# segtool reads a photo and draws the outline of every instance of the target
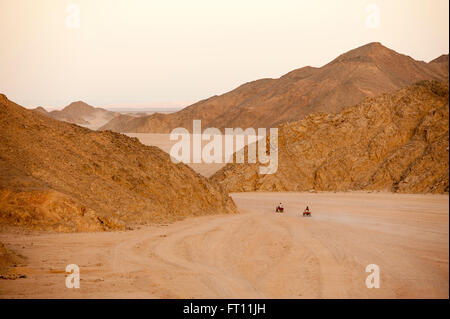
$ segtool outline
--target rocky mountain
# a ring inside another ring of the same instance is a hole
[[[46,115],[48,115],[48,111],[44,108],[40,106],[38,107],[37,107],[33,109],[32,110],[39,113]]]
[[[429,63],[432,68],[434,68],[436,73],[440,73],[443,79],[449,80],[449,56],[447,53],[446,55],[442,55],[439,57],[433,60]]]
[[[72,123],[95,130],[104,125],[114,118],[120,114],[101,108],[94,107],[82,101],[78,101],[70,104],[61,110],[56,110],[46,113],[51,117],[55,119]],[[38,110],[42,112],[42,108]]]
[[[242,127],[275,127],[282,123],[301,119],[313,112],[338,112],[344,108],[360,102],[365,98],[393,91],[421,80],[448,80],[448,57],[441,57],[429,63],[417,61],[410,57],[396,52],[378,43],[370,43],[345,53],[320,68],[306,67],[292,71],[278,79],[263,79],[245,84],[227,93],[201,101],[172,114],[156,114],[136,119],[123,119],[115,118],[101,128],[119,132],[166,133],[179,126],[192,130],[192,120],[201,119],[203,127],[231,128]]]
[[[135,125],[138,123],[145,123],[146,119],[144,118],[148,117],[145,115],[138,117],[127,114],[121,114],[116,117],[107,123],[103,126],[98,129],[101,130],[109,130],[108,126],[114,122],[114,126],[121,127],[127,127],[129,122],[133,124],[131,125]],[[115,130],[111,130],[114,131],[119,132],[121,131]]]
[[[439,57],[431,61],[430,63],[443,63],[444,65],[447,64],[448,66],[449,60],[449,56],[448,54],[444,54]]]
[[[56,120],[24,108],[8,100],[5,95],[0,95],[0,226],[15,225],[35,229],[65,231],[92,231],[112,229],[122,229],[132,225],[175,220],[184,216],[235,212],[235,205],[229,196],[217,185],[212,183],[183,164],[174,164],[170,159],[168,154],[155,147],[144,146],[136,139],[108,131],[98,132],[72,124]]]
[[[314,113],[299,121],[284,124],[279,127],[279,140],[278,171],[271,175],[259,175],[258,170],[260,164],[228,164],[209,179],[219,183],[229,192],[252,191],[299,191],[318,190],[323,191],[378,190],[408,193],[449,193],[449,84],[433,81],[421,81],[414,85],[406,87],[395,92],[372,98],[367,98],[362,102],[337,113]]]

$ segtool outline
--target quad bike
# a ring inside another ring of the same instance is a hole
[[[307,216],[305,217],[311,217],[311,212],[309,211],[304,211],[303,213],[303,217]]]
[[[278,213],[283,213],[284,212],[284,208],[282,207],[277,206],[275,212]]]

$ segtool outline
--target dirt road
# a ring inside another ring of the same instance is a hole
[[[242,213],[231,216],[212,216],[191,218],[168,225],[153,226],[125,232],[25,235],[2,233],[0,239],[5,245],[28,258],[27,265],[15,268],[15,272],[26,274],[27,278],[12,280],[0,280],[0,298],[15,298],[229,298],[449,298],[449,197],[442,195],[414,195],[351,193],[243,193],[232,195]],[[81,270],[81,289],[69,289],[65,287],[65,269],[68,264],[77,264]],[[380,268],[380,288],[368,289],[364,283],[368,275],[365,271],[367,264],[377,264]],[[286,208],[286,214],[274,214],[273,209],[280,200]],[[299,213],[308,204],[312,210],[312,218],[300,217]]]

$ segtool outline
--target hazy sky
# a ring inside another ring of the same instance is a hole
[[[182,106],[232,89],[243,83],[265,77],[278,77],[294,69],[308,65],[321,66],[345,51],[376,40],[399,52],[427,62],[449,51],[449,0],[318,0],[274,1],[256,0],[252,1],[240,0],[145,0],[0,0],[0,92],[5,94],[12,100],[24,106],[62,107],[78,99],[95,106]]]

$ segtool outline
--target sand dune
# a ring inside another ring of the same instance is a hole
[[[0,298],[117,298],[121,297],[152,298],[351,298],[449,298],[449,224],[448,195],[411,195],[384,193],[242,193],[232,195],[242,213],[237,215],[224,215],[189,218],[169,225],[147,226],[135,231],[119,232],[26,235],[0,233],[0,242],[28,258],[28,264],[14,269],[15,273],[26,274],[28,278],[13,280],[0,280]],[[71,263],[77,263],[81,269],[81,289],[67,289],[65,285],[65,266]],[[373,263],[379,265],[381,274],[380,289],[368,289],[365,285],[366,276],[365,267]],[[313,218],[301,218],[298,213],[308,204],[313,210]],[[286,208],[286,214],[274,214],[272,208],[281,199]]]

